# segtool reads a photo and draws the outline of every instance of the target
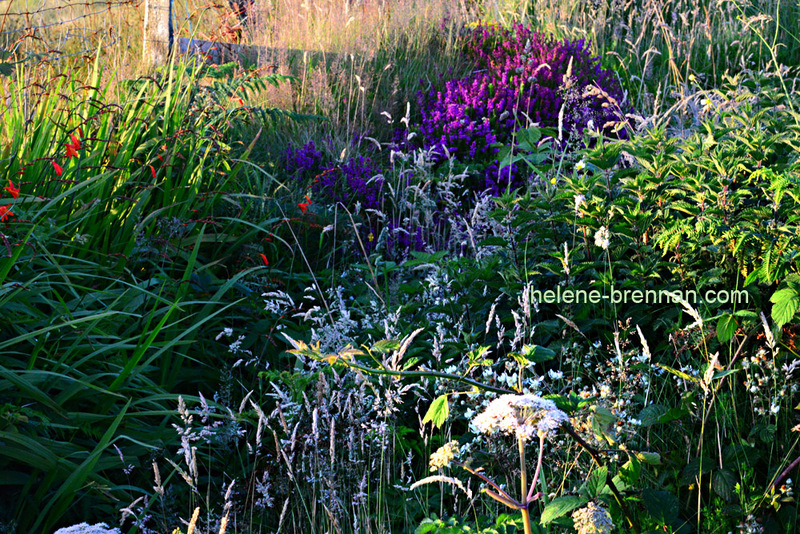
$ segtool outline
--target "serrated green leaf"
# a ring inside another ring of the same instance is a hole
[[[670,411],[666,406],[658,404],[653,404],[646,407],[641,410],[637,418],[641,421],[641,426],[644,427],[650,426],[654,424],[660,423],[660,418]]]
[[[582,506],[589,501],[586,499],[573,496],[565,496],[554,499],[547,505],[542,513],[540,521],[542,525],[546,525],[556,519],[565,515],[573,510]]]
[[[727,369],[729,370],[724,370],[717,373],[713,375],[712,380],[717,380],[729,375],[733,374],[739,371],[741,369]]]
[[[734,494],[735,487],[738,481],[737,475],[725,467],[714,472],[712,476],[712,487],[715,493],[728,502],[732,501]]]
[[[536,363],[542,363],[554,359],[556,355],[554,351],[548,348],[537,345],[524,345],[522,354],[529,362]]]
[[[664,525],[668,525],[678,519],[680,508],[680,503],[675,495],[666,491],[660,491],[647,488],[642,491],[641,496],[645,507],[654,520]]]
[[[772,317],[779,329],[792,320],[800,305],[800,297],[794,289],[790,288],[784,288],[775,292],[769,300],[773,303],[772,312]]]
[[[602,494],[603,490],[607,485],[608,468],[604,466],[593,471],[588,477],[585,484],[585,489],[588,496],[593,499]]]
[[[648,452],[640,451],[635,453],[636,458],[641,462],[650,465],[661,465],[661,455],[653,452]]]
[[[441,395],[434,400],[426,414],[422,422],[424,424],[430,422],[436,427],[440,428],[446,420],[449,414],[449,404],[447,395]]]
[[[676,420],[680,419],[689,413],[686,409],[679,407],[674,407],[669,409],[666,413],[658,418],[658,422],[662,424],[668,423]]]
[[[738,327],[735,317],[731,314],[726,314],[719,318],[717,325],[717,337],[720,342],[727,343],[734,335]]]
[[[403,369],[402,370],[404,371],[409,369],[418,363],[421,359],[422,358],[416,357],[411,357],[406,360],[403,365]]]
[[[604,441],[613,446],[616,442],[617,435],[614,429],[617,418],[610,410],[601,406],[594,406],[592,410],[593,411],[592,420],[592,427],[596,437],[599,440]]]
[[[375,343],[371,348],[371,350],[381,353],[388,353],[392,351],[396,350],[400,348],[400,343],[396,340],[382,340]]]
[[[622,480],[628,485],[633,486],[637,483],[641,474],[641,464],[635,455],[631,455],[626,463],[620,468],[619,475]]]

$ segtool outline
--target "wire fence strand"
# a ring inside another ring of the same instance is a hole
[[[137,41],[141,40],[144,0],[0,0],[0,61],[12,60],[16,62],[25,61],[45,62],[83,55],[91,56],[102,50],[124,45],[128,47],[141,46]]]

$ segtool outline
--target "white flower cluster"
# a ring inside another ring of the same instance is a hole
[[[501,396],[494,400],[487,406],[486,410],[473,419],[472,425],[477,431],[491,435],[499,431],[506,434],[514,434],[525,441],[529,440],[534,436],[546,436],[557,429],[563,424],[569,421],[568,415],[557,408],[554,402],[534,395],[516,395],[508,394]]]
[[[55,534],[120,534],[119,529],[109,527],[104,523],[98,523],[94,525],[90,525],[85,522],[68,527],[62,528],[56,531]]]
[[[614,526],[609,512],[601,506],[591,501],[586,507],[573,512],[572,517],[577,534],[610,534]]]
[[[597,230],[594,237],[595,245],[603,249],[603,250],[607,250],[610,244],[610,233],[607,227],[603,226]]]

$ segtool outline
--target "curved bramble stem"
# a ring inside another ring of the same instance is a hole
[[[459,375],[436,371],[397,371],[388,369],[382,365],[378,368],[368,367],[355,362],[352,358],[352,354],[334,354],[324,355],[303,344],[298,343],[284,334],[284,335],[296,348],[287,352],[294,354],[298,354],[309,357],[316,361],[326,362],[332,365],[340,364],[348,368],[372,375],[383,375],[404,378],[438,378],[450,380],[455,382],[472,386],[479,389],[501,394],[510,394],[515,392],[506,389],[481,383],[475,380]]]

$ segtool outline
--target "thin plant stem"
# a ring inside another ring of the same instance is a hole
[[[532,534],[532,532],[528,507],[528,502],[526,496],[528,492],[527,488],[526,469],[525,446],[525,442],[522,436],[518,436],[518,444],[520,457],[521,475],[521,489],[522,505],[521,509],[523,521],[523,525],[525,534]]]
[[[543,460],[543,455],[545,436],[540,434],[539,439],[539,449],[537,463],[534,475],[531,484],[529,491],[525,500],[526,506],[535,500],[535,496],[534,491],[539,477],[542,464]]]

